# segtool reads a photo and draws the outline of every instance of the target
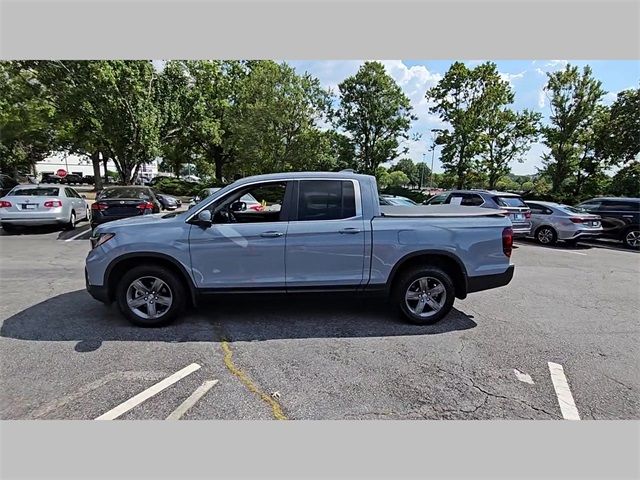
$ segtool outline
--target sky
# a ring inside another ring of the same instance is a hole
[[[508,61],[495,61],[502,76],[509,81],[515,91],[515,101],[512,107],[517,110],[528,109],[542,113],[543,121],[547,121],[550,114],[549,103],[543,91],[547,77],[545,73],[561,69],[568,63],[582,67],[587,64],[591,66],[594,76],[602,82],[603,88],[607,93],[602,102],[608,105],[614,101],[618,92],[630,88],[640,88],[640,61],[615,61],[609,60],[595,61],[539,60]],[[430,129],[444,127],[439,118],[428,112],[428,105],[424,96],[426,91],[440,80],[454,61],[429,61],[389,60],[382,61],[387,71],[402,88],[411,101],[414,114],[419,118],[412,123],[411,135],[415,133],[421,134],[420,140],[406,142],[409,149],[408,157],[416,162],[424,160],[430,165],[431,161],[431,138]],[[339,60],[335,61],[286,61],[300,73],[308,72],[319,79],[323,87],[330,87],[337,96],[338,92],[337,85],[347,77],[355,74],[363,61],[359,60]],[[512,172],[519,175],[535,174],[541,166],[541,156],[547,149],[540,143],[535,143],[526,156],[523,163],[516,162],[512,163]],[[443,172],[439,159],[439,149],[435,149],[434,172]],[[470,68],[487,60],[464,61]]]

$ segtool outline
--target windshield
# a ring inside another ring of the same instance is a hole
[[[47,188],[35,187],[33,188],[24,188],[16,189],[9,194],[11,196],[59,196],[59,188]]]
[[[495,196],[494,199],[498,205],[505,207],[525,207],[527,206],[521,198],[516,196]]]
[[[389,198],[391,199],[387,199],[391,205],[402,206],[413,206],[417,205],[417,203],[409,199],[405,198]]]
[[[107,189],[102,192],[99,196],[100,199],[139,199],[150,200],[150,196],[148,195],[148,191],[144,189],[128,188],[120,188],[116,189]]]

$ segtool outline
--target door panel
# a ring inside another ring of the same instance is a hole
[[[266,223],[235,223],[214,225],[206,229],[196,225],[191,226],[190,235],[190,248],[193,274],[197,288],[236,288],[285,287],[285,240],[287,232],[287,222],[268,222]]]
[[[334,188],[336,183],[339,185],[346,181],[305,180],[300,182],[298,190],[298,208],[296,219],[289,224],[286,242],[286,271],[287,289],[309,287],[358,286],[363,282],[364,272],[365,228],[361,205],[359,183],[348,181],[342,191],[343,202],[336,195],[339,190]],[[302,220],[304,218],[314,218],[323,215],[322,207],[323,201],[326,208],[323,214],[334,219]],[[305,187],[310,182],[326,182],[317,188]],[[347,218],[341,219],[338,211],[342,211]],[[321,199],[324,190],[328,199]],[[304,205],[304,198],[309,199],[309,203]],[[348,197],[350,205],[344,203]],[[332,191],[326,194],[327,188]]]

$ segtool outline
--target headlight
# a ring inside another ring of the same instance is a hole
[[[92,248],[95,248],[105,243],[115,236],[115,233],[102,233],[95,236],[94,236],[90,238],[92,246]]]

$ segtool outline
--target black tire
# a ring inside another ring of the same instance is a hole
[[[627,248],[636,249],[640,248],[640,246],[637,242],[640,237],[640,227],[632,227],[625,230],[622,240],[624,244]],[[636,243],[634,245],[634,238]]]
[[[547,226],[541,226],[536,230],[535,234],[535,238],[537,242],[541,244],[550,246],[554,245],[557,241],[557,234],[555,230],[551,227]]]
[[[77,219],[75,211],[72,210],[71,215],[70,213],[70,218],[69,222],[65,224],[65,230],[66,230],[70,231],[75,229],[77,223]]]
[[[16,227],[13,225],[5,223],[2,223],[1,226],[5,233],[10,234],[15,233],[16,231]]]
[[[445,271],[438,267],[426,265],[422,265],[410,269],[401,273],[399,277],[394,281],[392,300],[399,309],[401,316],[406,320],[413,324],[422,325],[434,324],[446,316],[452,309],[455,298],[455,288],[451,276]],[[411,286],[421,278],[428,278],[437,280],[444,288],[445,299],[439,298],[443,305],[434,313],[427,316],[420,316],[411,310],[405,297]]]
[[[141,265],[126,272],[120,280],[116,288],[116,300],[121,311],[126,318],[132,323],[138,326],[145,327],[159,327],[168,324],[182,311],[185,304],[185,297],[186,293],[182,279],[169,269],[160,266],[148,265]],[[154,277],[159,279],[164,282],[170,291],[172,299],[172,303],[167,311],[157,318],[145,318],[137,314],[127,303],[127,292],[130,286],[137,280],[146,277]]]

